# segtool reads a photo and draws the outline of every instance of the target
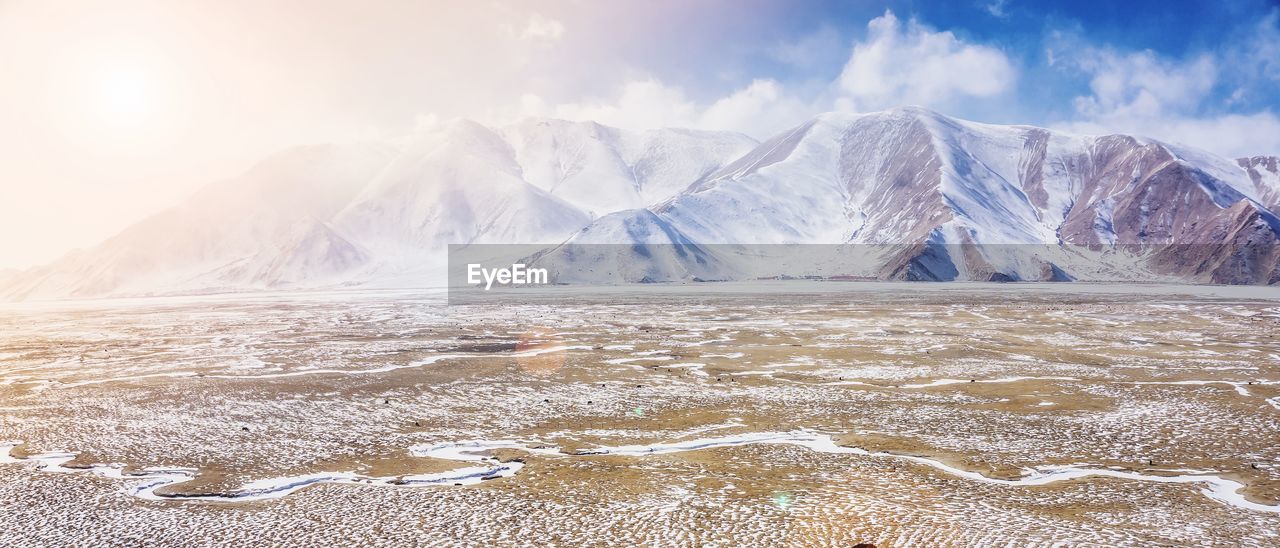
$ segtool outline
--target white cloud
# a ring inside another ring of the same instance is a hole
[[[988,13],[997,18],[1005,18],[1008,14],[1006,10],[1007,0],[996,0],[985,5],[984,8]]]
[[[521,98],[517,115],[522,116],[541,116],[575,120],[589,120],[624,128],[645,129],[672,127],[736,131],[762,138],[799,123],[816,112],[815,107],[788,95],[782,85],[774,80],[758,79],[726,96],[702,105],[687,96],[683,89],[650,78],[627,82],[613,99],[554,104],[549,104],[537,95],[527,94]]]
[[[633,80],[622,85],[614,98],[550,104],[540,97],[526,94],[517,110],[519,114],[596,121],[609,125],[634,128],[681,127],[738,131],[763,139],[827,110],[868,111],[917,104],[945,110],[967,100],[996,97],[1012,88],[1017,74],[1008,58],[999,49],[968,43],[945,31],[934,31],[912,19],[904,25],[889,11],[868,23],[869,37],[853,46],[840,77],[821,92],[801,93],[773,79],[759,78],[721,98],[700,102],[691,99],[684,90],[652,78]],[[768,52],[776,59],[798,66],[819,56],[819,49],[839,43],[838,33],[830,29],[821,29],[798,42],[781,44]]]
[[[868,25],[869,34],[865,40],[857,43],[837,82],[844,104],[855,110],[877,110],[907,104],[916,104],[944,109],[963,100],[994,97],[1010,90],[1016,81],[1017,73],[1007,56],[1000,50],[989,46],[967,43],[948,31],[935,31],[913,19],[904,24],[889,10],[884,15],[873,19]]]
[[[1076,113],[1073,119],[1057,125],[1060,129],[1089,134],[1118,133],[1136,134],[1204,149],[1231,158],[1280,152],[1280,118],[1267,109],[1251,113],[1203,114],[1241,103],[1245,93],[1243,87],[1235,87],[1230,93],[1218,94],[1219,87],[1227,77],[1240,81],[1241,74],[1223,74],[1217,68],[1224,63],[1219,54],[1205,53],[1182,60],[1163,58],[1150,51],[1128,52],[1085,46],[1055,50],[1061,69],[1082,72],[1089,77],[1089,94],[1076,97],[1073,102]],[[1259,77],[1265,77],[1267,66],[1258,59],[1257,74],[1236,84],[1247,86]]]
[[[1244,106],[1257,101],[1266,102],[1273,96],[1280,80],[1280,8],[1276,8],[1246,31],[1234,34],[1238,39],[1228,46],[1221,55],[1224,60],[1229,61],[1232,70],[1222,73],[1223,83],[1231,88],[1232,92],[1228,99],[1228,106]]]
[[[964,115],[967,108],[998,107],[993,101],[1011,101],[1018,75],[1012,61],[998,48],[968,42],[947,31],[936,31],[914,20],[903,22],[889,12],[868,22],[868,36],[852,45],[840,76],[826,87],[811,88],[761,77],[718,98],[696,100],[682,88],[651,77],[626,80],[612,96],[555,103],[528,93],[499,122],[524,114],[595,122],[629,128],[681,127],[738,131],[763,139],[827,110],[864,112],[917,103],[949,114]],[[1280,48],[1280,33],[1275,32],[1278,10],[1260,24],[1254,35],[1222,50],[1251,61],[1230,63],[1230,67],[1246,65],[1257,73],[1244,78],[1236,71],[1221,71],[1229,53],[1207,53],[1181,60],[1168,59],[1148,51],[1128,51],[1090,46],[1078,37],[1055,32],[1049,65],[1087,83],[1087,92],[1071,99],[1075,113],[1053,127],[1079,133],[1131,133],[1203,148],[1229,157],[1280,152],[1280,118],[1270,110],[1211,116],[1202,113],[1222,111],[1246,101],[1249,93],[1274,77],[1280,63],[1258,53]],[[781,44],[766,52],[780,61],[798,66],[817,56],[823,47],[839,47],[835,32],[821,29],[797,42]]]
[[[714,102],[700,115],[698,127],[711,129],[720,128],[737,131],[760,138],[766,138],[781,130],[794,126],[811,116],[818,110],[815,106],[789,94],[782,84],[770,79],[756,79],[748,86]]]
[[[521,38],[536,40],[557,40],[564,34],[565,30],[564,26],[560,21],[537,14],[533,14],[530,18],[526,26],[520,34]]]
[[[439,126],[441,120],[437,114],[432,112],[433,113],[421,113],[415,116],[414,124],[413,127],[414,131],[429,131]]]
[[[1147,136],[1170,142],[1188,145],[1210,151],[1231,159],[1262,154],[1280,154],[1280,117],[1268,110],[1251,114],[1232,114],[1214,117],[1195,117],[1174,115],[1159,117],[1113,117],[1094,120],[1082,120],[1059,125],[1060,129],[1077,133],[1092,134],[1127,133]]]
[[[1090,117],[1156,116],[1196,107],[1208,97],[1217,80],[1216,62],[1212,56],[1202,55],[1190,61],[1178,63],[1160,59],[1150,51],[1122,54],[1111,51],[1094,51],[1076,61],[1084,70],[1092,75],[1090,82],[1091,95],[1075,98],[1075,106],[1080,113]]]
[[[782,41],[765,51],[770,57],[780,62],[797,67],[808,68],[817,66],[821,63],[829,60],[833,53],[843,54],[844,45],[841,40],[840,33],[832,27],[823,25],[816,30],[793,41]]]
[[[1250,39],[1246,41],[1244,48],[1248,53],[1252,53],[1250,60],[1259,66],[1264,77],[1272,81],[1280,81],[1280,8],[1274,8],[1268,16],[1259,21]]]
[[[539,98],[527,95],[523,100],[524,114],[548,116],[573,120],[592,120],[608,125],[632,128],[671,127],[689,126],[696,116],[697,106],[687,98],[683,90],[677,87],[669,86],[655,79],[645,79],[628,82],[622,85],[616,97],[611,100],[596,100],[548,105]]]

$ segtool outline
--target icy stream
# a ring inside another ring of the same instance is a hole
[[[1268,505],[1250,501],[1240,494],[1243,484],[1208,471],[1197,471],[1175,475],[1157,475],[1081,464],[1036,466],[1017,479],[1000,479],[953,467],[940,461],[925,457],[879,452],[837,445],[830,435],[804,431],[764,432],[643,445],[602,446],[570,453],[544,444],[511,440],[473,440],[416,446],[408,451],[414,456],[475,463],[469,466],[441,473],[382,477],[365,476],[350,472],[329,472],[254,480],[229,493],[187,495],[156,493],[159,488],[191,481],[196,478],[197,470],[185,468],[146,468],[136,472],[125,472],[122,465],[97,464],[82,468],[64,466],[75,458],[75,453],[46,453],[17,459],[10,454],[17,443],[0,443],[0,464],[26,464],[48,473],[89,473],[108,478],[138,481],[125,488],[126,492],[141,499],[219,502],[245,502],[280,498],[308,486],[320,483],[406,487],[470,485],[486,480],[513,476],[525,466],[519,461],[500,462],[493,457],[480,454],[495,449],[514,449],[557,458],[579,458],[606,455],[642,458],[649,456],[755,444],[783,444],[800,446],[816,452],[903,460],[931,467],[949,475],[973,481],[1013,487],[1033,487],[1090,477],[1109,477],[1134,481],[1183,484],[1204,484],[1201,493],[1213,500],[1233,507],[1260,512],[1280,513],[1280,505]]]

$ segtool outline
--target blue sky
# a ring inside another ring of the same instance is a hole
[[[811,8],[787,24],[786,33],[795,41],[826,27],[841,43],[866,38],[866,23],[890,10],[902,19],[915,19],[939,31],[950,31],[965,42],[992,46],[1004,51],[1021,71],[1017,94],[1026,100],[1019,112],[1011,112],[1008,117],[1027,116],[1043,121],[1071,115],[1070,99],[1088,92],[1088,81],[1079,72],[1050,65],[1048,52],[1055,49],[1065,56],[1074,47],[1110,48],[1122,53],[1149,51],[1175,65],[1206,53],[1218,55],[1224,71],[1239,71],[1243,77],[1260,71],[1257,66],[1247,66],[1243,59],[1233,58],[1233,48],[1243,48],[1263,28],[1270,28],[1273,42],[1278,29],[1275,17],[1276,3],[1263,1],[1190,2],[1135,0],[1121,2],[1075,1],[964,0],[953,2],[799,2]],[[1278,106],[1280,90],[1274,78],[1265,86],[1256,73],[1252,80],[1261,87],[1234,108],[1245,111]],[[762,57],[755,60],[786,79],[822,76],[789,69]],[[1232,82],[1227,74],[1203,107],[1209,110],[1230,95]],[[836,49],[826,61],[839,63],[847,52]],[[1262,24],[1270,16],[1270,26]]]
[[[828,110],[876,110],[902,104],[919,104],[953,115],[988,122],[1034,124],[1081,132],[1132,132],[1208,148],[1225,155],[1277,153],[1280,143],[1280,7],[1264,1],[1194,2],[1093,2],[1002,0],[943,2],[771,2],[752,0],[736,2],[695,2],[667,10],[580,10],[581,4],[547,12],[565,24],[560,44],[576,51],[592,50],[588,65],[630,67],[630,82],[620,82],[605,70],[536,96],[534,111],[571,118],[589,116],[627,126],[650,120],[706,127],[722,126],[762,136],[807,113]],[[772,86],[755,95],[760,110],[700,118],[698,113],[749,89],[753,83]],[[637,89],[628,99],[627,84],[649,83],[648,100]],[[661,102],[687,105],[685,114],[661,111]]]
[[[913,103],[970,120],[1038,125],[1084,133],[1133,133],[1188,144],[1231,157],[1280,152],[1280,10],[1273,1],[1229,0],[1222,2],[961,0],[892,2],[792,0],[421,0],[272,0],[245,3],[216,0],[0,0],[0,150],[7,151],[0,187],[0,232],[31,236],[0,240],[0,267],[37,264],[98,241],[220,179],[236,176],[273,153],[302,144],[388,139],[459,116],[497,125],[530,115],[589,120],[624,127],[684,127],[740,131],[762,140],[828,110],[867,112]]]

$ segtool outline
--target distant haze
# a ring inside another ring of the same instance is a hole
[[[683,127],[737,131],[761,139],[825,111],[871,111],[910,103],[988,122],[1035,124],[1081,132],[1128,132],[1204,147],[1225,156],[1279,153],[1280,11],[1265,2],[1239,1],[1169,10],[1159,2],[1137,2],[1103,15],[1069,2],[1036,6],[904,2],[858,5],[838,1],[804,3],[714,0],[685,3],[553,1],[535,2],[244,2],[125,0],[112,3],[0,0],[0,269],[47,263],[78,247],[90,247],[144,217],[183,200],[202,186],[239,176],[273,153],[302,143],[382,141],[458,117],[494,124],[537,115],[637,128]],[[1176,41],[1163,27],[1180,28]]]

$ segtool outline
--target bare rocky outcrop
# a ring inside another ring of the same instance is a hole
[[[825,114],[767,141],[738,161],[652,209],[667,226],[690,240],[707,244],[872,246],[880,262],[846,266],[839,277],[914,280],[1036,281],[1115,280],[1267,284],[1276,282],[1275,247],[1278,225],[1272,206],[1280,186],[1274,157],[1242,158],[1238,165],[1206,153],[1128,135],[1077,136],[1026,126],[995,126],[958,120],[915,107],[861,115]],[[823,265],[807,269],[791,262],[775,267],[753,265],[751,272],[726,273],[724,277],[826,277],[831,271]]]
[[[1247,158],[1241,158],[1237,160],[1238,165],[1246,171],[1253,186],[1259,201],[1274,213],[1280,206],[1280,160],[1275,156],[1255,156]]]
[[[187,202],[136,224],[98,246],[69,255],[53,264],[6,276],[0,294],[7,299],[358,285],[432,284],[431,267],[443,271],[447,245],[536,244],[548,252],[530,253],[565,270],[564,279],[600,274],[612,282],[793,278],[1012,281],[1118,280],[1248,284],[1277,284],[1280,190],[1280,162],[1272,155],[1228,160],[1200,151],[1130,135],[1077,136],[1036,127],[990,125],[955,119],[925,109],[908,107],[867,114],[825,113],[761,143],[737,134],[683,130],[628,131],[589,122],[533,119],[499,129],[461,120],[391,143],[300,148],[275,156],[236,180],[213,185]],[[619,249],[573,250],[577,244],[625,246]],[[820,246],[808,251],[750,246],[799,246]]]

